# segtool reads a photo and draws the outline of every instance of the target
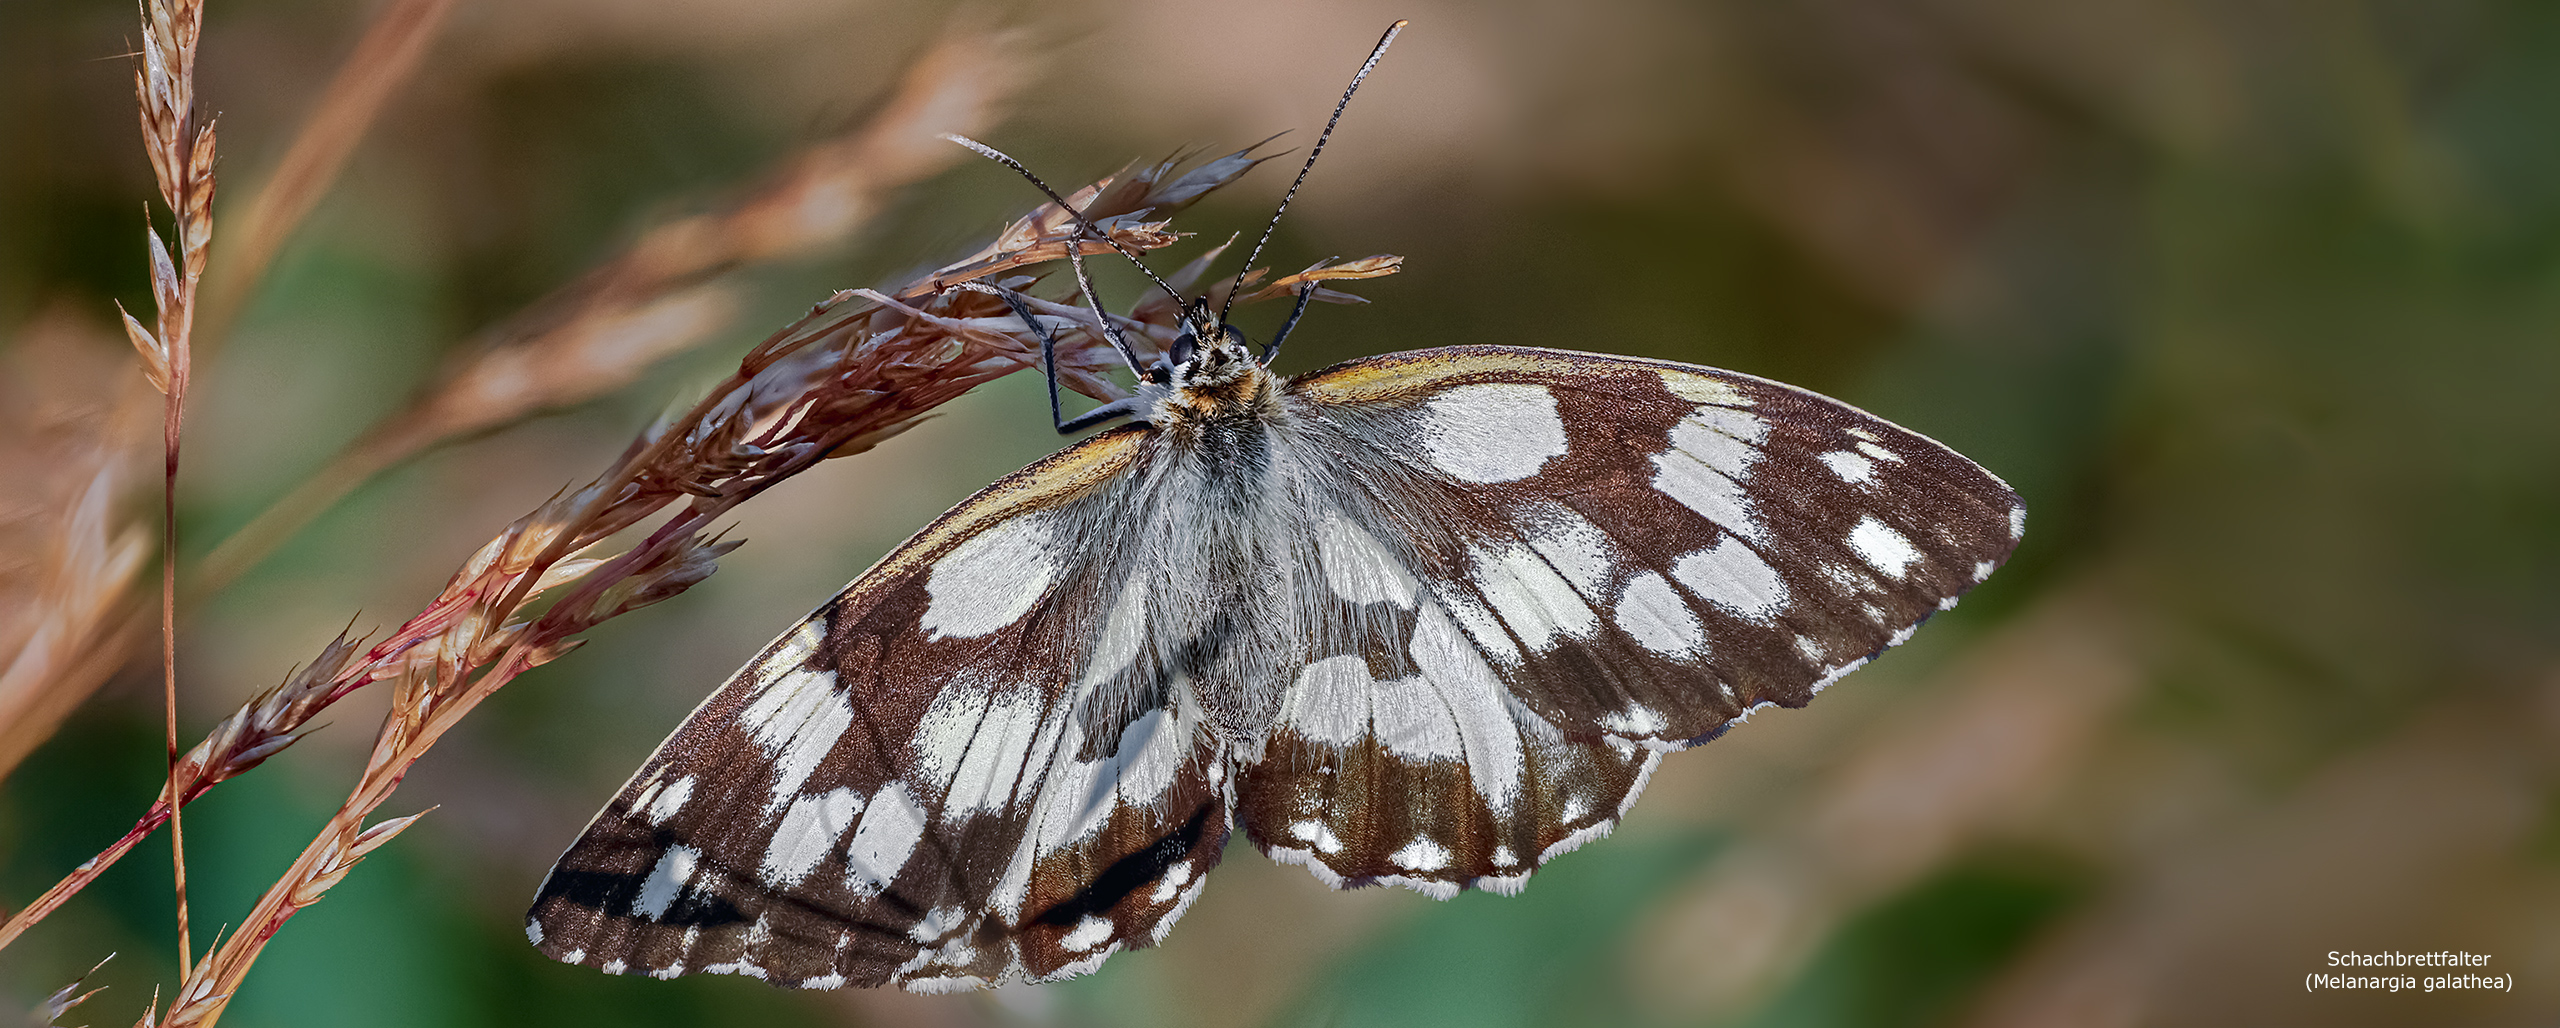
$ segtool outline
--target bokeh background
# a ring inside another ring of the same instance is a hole
[[[2490,0],[1826,0],[931,4],[836,0],[409,0],[437,22],[262,274],[223,278],[240,240],[218,248],[183,481],[184,567],[346,459],[488,347],[537,338],[554,293],[682,218],[747,203],[795,161],[869,123],[927,54],[963,62],[941,80],[984,136],[1062,181],[1191,146],[1231,149],[1285,128],[1302,147],[1385,22],[1414,21],[1362,94],[1274,245],[1274,265],[1389,251],[1406,273],[1349,287],[1374,303],[1313,311],[1283,368],[1459,341],[1547,345],[1686,359],[1779,378],[1841,397],[1949,443],[2015,483],[2033,513],[2015,562],[1912,642],[1819,698],[1669,760],[1617,835],[1555,862],[1519,897],[1338,893],[1239,844],[1168,942],[1068,984],[960,997],[783,993],[743,979],[615,979],[538,958],[518,920],[548,862],[685,711],[755,648],[944,506],[1055,446],[1031,376],[1002,380],[872,453],[819,469],[741,510],[742,549],[703,587],[599,630],[592,645],[508,687],[422,765],[385,813],[439,809],[282,931],[229,1012],[237,1025],[2548,1025],[2560,1018],[2560,191],[2560,5]],[[346,626],[396,624],[504,523],[606,466],[634,432],[834,288],[886,284],[969,251],[1034,198],[998,167],[931,156],[819,238],[706,270],[697,330],[593,377],[601,395],[478,426],[396,460],[185,613],[183,721],[197,733]],[[133,126],[131,5],[103,0],[8,0],[0,12],[0,456],[13,484],[0,587],[27,590],[74,450],[100,468],[137,454],[109,530],[156,533],[155,415],[112,312],[150,303],[138,218],[153,190]],[[147,657],[111,677],[0,782],[0,906],[22,903],[132,823],[160,782],[158,682]],[[389,2],[212,0],[198,94],[221,118],[221,232],[238,232]],[[308,741],[189,809],[197,940],[240,915],[345,795],[382,701],[359,696]],[[157,838],[0,957],[0,1005],[24,1010],[112,950],[107,993],[65,1022],[124,1023],[173,972],[167,848]],[[2487,952],[2514,992],[2306,994],[2302,977],[2349,948]],[[1178,219],[1205,243],[1258,225],[1287,176],[1268,167]]]

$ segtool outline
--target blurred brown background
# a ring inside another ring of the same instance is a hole
[[[744,549],[686,597],[606,626],[589,647],[512,685],[422,765],[388,812],[443,806],[283,931],[230,1012],[245,1024],[1870,1025],[2550,1025],[2560,1003],[2560,418],[2560,6],[2481,0],[1890,0],[934,5],[796,0],[412,0],[433,31],[263,274],[223,283],[298,132],[356,86],[331,80],[392,4],[211,0],[198,94],[221,118],[223,203],[181,500],[185,567],[345,459],[490,346],[542,343],[564,287],[687,217],[739,208],[882,111],[922,56],[952,61],[923,95],[982,115],[971,130],[1065,183],[1193,145],[1224,151],[1286,128],[1303,147],[1385,22],[1414,20],[1345,120],[1267,260],[1289,269],[1332,255],[1405,254],[1405,274],[1351,287],[1374,303],[1312,311],[1283,370],[1416,346],[1495,341],[1671,357],[1768,375],[1833,394],[1947,442],[2015,483],[2034,512],[2018,558],[1958,610],[1803,711],[1768,711],[1719,743],[1671,758],[1617,836],[1562,858],[1517,898],[1334,892],[1239,845],[1167,944],[1069,984],[961,997],[784,994],[747,980],[635,981],[547,963],[522,943],[519,916],[547,864],[667,729],[747,654],[939,510],[1055,445],[1030,376],[999,382],[876,452],[820,469],[743,509]],[[638,429],[832,289],[887,284],[967,251],[1034,198],[999,167],[917,156],[856,215],[681,275],[684,305],[640,308],[694,327],[550,370],[547,414],[454,418],[187,612],[183,720],[198,732],[335,634],[405,618],[474,546],[564,485],[596,474]],[[111,311],[149,305],[137,215],[153,189],[133,129],[131,7],[97,0],[0,3],[0,465],[17,484],[0,525],[0,643],[32,648],[51,526],[140,438],[145,447],[90,522],[89,582],[149,581],[151,414]],[[0,905],[21,903],[131,823],[159,783],[159,696],[147,661],[112,677],[0,783]],[[198,939],[240,914],[344,795],[381,701],[359,696],[314,738],[189,809]],[[107,994],[70,1020],[117,1023],[171,977],[167,848],[157,839],[0,957],[0,1001],[24,1009],[111,950]],[[2302,977],[2342,949],[2487,952],[2514,992],[2305,994]],[[1267,168],[1176,220],[1208,242],[1256,228],[1287,177]]]

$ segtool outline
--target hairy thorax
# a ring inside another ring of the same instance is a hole
[[[1230,343],[1205,350],[1181,369],[1153,411],[1157,526],[1153,528],[1161,595],[1183,599],[1165,605],[1168,622],[1156,642],[1193,689],[1212,726],[1231,741],[1257,743],[1276,715],[1285,686],[1282,669],[1295,655],[1288,646],[1294,613],[1285,603],[1293,571],[1286,548],[1288,533],[1274,528],[1289,519],[1273,506],[1296,492],[1275,486],[1274,435],[1287,415],[1278,395],[1278,381],[1241,347]]]

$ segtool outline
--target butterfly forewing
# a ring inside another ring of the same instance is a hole
[[[1372,489],[1417,547],[1430,577],[1524,701],[1566,729],[1675,743],[1696,740],[1760,701],[1795,706],[1985,578],[2010,554],[2023,528],[2023,507],[2005,483],[1944,446],[1845,404],[1779,383],[1691,365],[1545,350],[1463,346],[1353,362],[1292,383],[1313,409],[1367,446],[1343,448],[1349,481]],[[1357,468],[1372,453],[1395,468]]]
[[[1151,943],[1196,891],[1228,835],[1227,772],[1192,706],[1142,665],[1144,569],[1114,529],[1137,431],[1103,435],[1011,477],[944,516],[775,643],[693,713],[560,860],[531,911],[528,931],[549,955],[621,973],[744,973],[803,988],[897,982],[924,989],[1080,974],[1116,949]]]
[[[1263,761],[1244,772],[1239,803],[1251,838],[1274,856],[1305,863],[1329,881],[1398,883],[1443,896],[1467,886],[1513,889],[1536,864],[1608,829],[1640,790],[1660,751],[1701,743],[1763,702],[1797,707],[1988,575],[2015,545],[2023,510],[2004,483],[1943,446],[1837,402],[1765,380],[1687,365],[1541,350],[1455,347],[1353,362],[1291,383],[1308,448],[1326,453],[1333,510],[1319,516],[1311,579],[1332,586]]]

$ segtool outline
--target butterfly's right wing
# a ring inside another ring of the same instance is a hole
[[[1332,459],[1306,468],[1308,503],[1328,505],[1306,548],[1311,650],[1262,758],[1238,783],[1242,817],[1255,843],[1338,884],[1395,883],[1445,897],[1464,887],[1516,889],[1538,864],[1612,828],[1662,753],[1708,740],[1761,704],[1799,706],[1989,575],[2018,542],[2024,509],[2004,483],[1948,448],[1847,405],[1779,383],[1693,365],[1526,348],[1458,347],[1359,360],[1290,383],[1304,446]]]
[[[528,935],[548,956],[621,974],[738,973],[809,988],[899,983],[924,991],[1078,975],[1119,949],[1152,944],[1196,893],[1229,833],[1227,769],[1193,707],[1137,657],[1149,612],[1124,547],[1131,515],[1127,470],[1151,438],[1138,428],[1101,435],[999,482],[936,521],[763,652],[688,717],[559,860],[528,915]]]

